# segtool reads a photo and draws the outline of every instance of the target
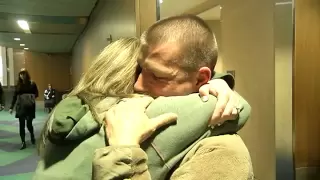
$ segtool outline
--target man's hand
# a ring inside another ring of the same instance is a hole
[[[199,91],[201,98],[204,102],[208,100],[208,95],[211,94],[217,97],[218,100],[213,114],[211,119],[209,123],[209,126],[213,127],[216,125],[220,125],[226,121],[227,120],[233,120],[237,118],[239,114],[240,109],[239,104],[239,99],[237,95],[228,85],[224,80],[220,79],[215,79],[210,81],[206,84],[200,87]]]
[[[146,97],[128,98],[122,99],[120,103],[116,105],[107,112],[105,117],[107,137],[110,145],[138,145],[151,136],[153,132],[160,127],[173,122],[177,120],[177,115],[172,113],[167,113],[151,119],[149,119],[145,113],[146,109],[153,100],[153,98],[144,96]]]
[[[12,114],[13,112],[13,110],[11,109],[9,109],[9,113]]]

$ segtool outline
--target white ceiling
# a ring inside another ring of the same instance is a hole
[[[6,13],[10,13],[14,14],[23,15],[58,16],[88,16],[90,13],[96,2],[96,0],[1,0],[0,7],[0,12]]]
[[[184,13],[191,9],[196,7],[197,6],[209,1],[216,1],[214,0],[163,0],[162,4],[160,4],[160,15],[161,19],[167,17]],[[216,6],[206,11],[199,14],[197,15],[200,17],[204,19],[205,20],[220,20],[221,11],[220,6]],[[293,0],[275,0],[277,6],[278,5],[292,5]]]
[[[160,15],[161,19],[167,17],[184,13],[191,9],[196,7],[210,0],[163,0],[163,2],[164,3],[160,4]],[[198,16],[204,19],[205,20],[219,20],[220,18],[220,6],[217,6],[213,8],[199,14]]]
[[[203,3],[207,1],[208,0],[163,0],[163,2],[160,6],[160,15],[161,19],[171,16],[181,14],[194,7]]]
[[[75,42],[85,27],[89,16],[96,4],[97,0],[0,0],[0,46],[18,49],[23,49],[19,44],[23,44],[32,51],[52,53],[59,52],[70,52]],[[26,34],[18,25],[16,21],[21,19],[28,21],[31,33],[32,34]],[[14,41],[13,38],[20,38],[20,41]]]

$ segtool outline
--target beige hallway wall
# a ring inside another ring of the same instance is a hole
[[[211,29],[214,33],[216,37],[218,45],[219,50],[219,54],[217,63],[215,69],[215,71],[219,72],[223,72],[224,71],[223,62],[223,58],[222,60],[223,54],[222,42],[221,33],[221,24],[220,20],[207,20],[206,22],[210,27]]]
[[[135,0],[135,4],[136,20],[137,36],[139,36],[149,27],[155,22],[156,22],[156,0]]]
[[[70,54],[62,53],[50,54],[27,51],[24,51],[24,56],[25,62],[24,66],[29,72],[32,78],[37,84],[39,92],[39,96],[38,100],[43,100],[43,94],[49,83],[52,84],[52,87],[61,92],[69,89],[71,84],[70,71],[71,58]],[[20,71],[18,70],[16,74]]]
[[[135,0],[105,0],[99,2],[90,19],[90,21],[85,31],[79,39],[73,49],[72,68],[72,81],[74,86],[78,82],[80,78],[82,73],[86,71],[90,64],[103,48],[109,44],[108,38],[109,38],[111,34],[113,40],[123,37],[129,37],[136,36],[136,23],[135,4]]]
[[[221,27],[223,55],[223,63],[225,70],[235,70],[236,78],[236,90],[249,101],[252,107],[252,114],[251,118],[245,127],[241,130],[240,134],[250,151],[253,163],[256,178],[260,180],[271,180],[275,179],[275,90],[275,72],[274,49],[274,0],[244,0],[240,1],[236,0],[221,0],[222,9],[221,20],[222,20]]]
[[[39,92],[39,96],[38,101],[43,101],[43,94],[49,83],[53,86],[56,90],[61,92],[69,89],[71,85],[70,69],[71,61],[71,55],[68,53],[55,53],[51,54],[35,52],[30,51],[26,51],[19,49],[13,49],[13,68],[11,69],[13,77],[11,77],[14,81],[12,85],[16,85],[17,80],[18,78],[18,74],[22,68],[26,68],[29,72],[32,80],[36,82]]]
[[[25,59],[24,50],[20,49],[13,49],[13,62],[14,60],[13,66],[14,64],[13,69],[14,74],[13,72],[14,85],[15,85],[18,78],[18,74],[21,69],[24,68],[25,68]]]

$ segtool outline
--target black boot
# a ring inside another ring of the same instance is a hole
[[[20,150],[22,150],[26,148],[26,144],[27,143],[23,142],[22,143]]]
[[[30,134],[31,139],[31,143],[34,144],[35,144],[34,127],[33,129],[32,120],[34,119],[27,119],[27,127]]]

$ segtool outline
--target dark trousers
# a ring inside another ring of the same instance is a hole
[[[32,140],[34,140],[34,129],[32,124],[33,118],[27,117],[22,117],[20,118],[19,119],[19,128],[21,140],[23,142],[25,142],[25,123],[27,126],[27,128],[30,133],[31,139]]]

